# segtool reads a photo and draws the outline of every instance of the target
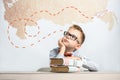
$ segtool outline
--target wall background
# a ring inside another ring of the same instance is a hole
[[[89,58],[98,64],[100,71],[120,72],[120,44],[120,36],[119,38],[120,30],[120,13],[119,9],[120,7],[119,5],[120,1],[118,0],[89,0],[91,1],[83,0],[75,0],[77,1],[71,0],[55,0],[57,1],[51,0],[45,0],[47,1],[41,0],[0,0],[0,54],[0,71],[35,71],[43,67],[48,67],[49,65],[49,51],[54,48],[57,47],[57,42],[60,37],[61,39],[64,30],[67,30],[70,25],[75,24],[80,25],[83,29],[85,31],[86,37],[85,43],[82,46],[80,50],[80,54],[85,56]]]

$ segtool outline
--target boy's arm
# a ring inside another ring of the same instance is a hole
[[[98,71],[98,65],[97,67],[96,63],[85,57],[80,55],[79,52],[77,52],[73,55],[80,58],[82,62],[82,67],[88,69],[90,71]]]
[[[56,53],[58,53],[56,57],[57,58],[64,58],[65,49],[66,49],[65,45],[63,44],[62,37],[58,42],[59,47],[59,51]]]
[[[59,54],[64,55],[66,48],[64,44],[63,43],[62,37],[58,42],[59,47],[60,48],[59,53]]]
[[[89,70],[90,71],[98,71],[97,65],[92,61],[86,58],[82,58],[82,63],[83,61],[82,67],[83,67]]]
[[[64,58],[64,53],[66,48],[65,47],[65,46],[62,41],[62,37],[58,42],[59,48],[54,49],[50,51],[50,55],[48,56],[51,58]]]
[[[56,49],[51,50],[49,56],[51,58],[64,58],[64,54],[60,54],[59,52],[59,48],[54,48]]]

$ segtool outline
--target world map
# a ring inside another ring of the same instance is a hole
[[[7,20],[9,24],[7,30],[8,38],[11,44],[14,45],[16,45],[11,41],[10,34],[10,29],[11,27],[16,29],[16,35],[21,39],[26,39],[26,35],[30,37],[35,37],[38,35],[40,35],[40,27],[37,22],[38,20],[42,19],[49,20],[56,24],[63,25],[67,23],[69,24],[73,21],[80,23],[83,23],[92,22],[96,17],[102,20],[103,22],[108,23],[108,26],[105,26],[109,29],[107,30],[111,30],[115,22],[115,16],[113,12],[107,9],[107,6],[109,2],[109,0],[104,0],[104,4],[102,0],[66,0],[30,0],[4,0],[4,4],[5,10],[4,16],[5,20]],[[26,30],[27,26],[29,26],[36,27],[38,30],[35,35],[30,35]],[[47,35],[50,36],[51,34],[51,33]],[[35,45],[31,43],[30,45]],[[42,38],[45,39],[45,36]],[[52,32],[55,33],[56,31]],[[37,41],[40,42],[40,40]],[[18,48],[18,46],[15,47]],[[61,29],[60,31],[62,31]]]

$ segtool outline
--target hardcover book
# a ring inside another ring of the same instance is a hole
[[[51,66],[50,68],[51,70],[49,71],[54,72],[66,72],[64,73],[69,72],[76,72],[80,71],[80,68],[71,66],[66,66],[62,65],[64,66]]]
[[[82,65],[82,61],[81,60],[77,60],[68,58],[50,58],[50,66],[52,66],[56,65],[54,66],[58,65],[56,66],[61,65],[72,66],[77,67],[81,67]]]

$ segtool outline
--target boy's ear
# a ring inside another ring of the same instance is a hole
[[[75,49],[79,49],[81,46],[81,44],[77,44],[75,48]]]

